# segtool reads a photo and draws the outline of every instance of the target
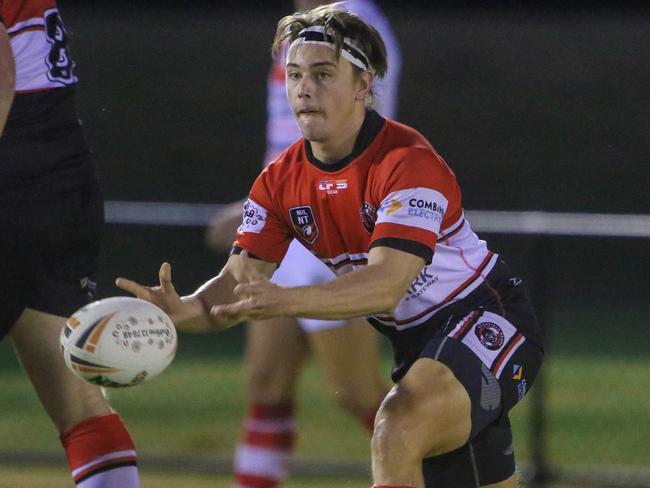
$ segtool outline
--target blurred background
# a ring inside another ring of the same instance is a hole
[[[650,214],[650,9],[642,2],[581,3],[547,2],[420,2],[380,0],[402,47],[403,64],[399,98],[399,120],[423,132],[456,172],[467,209],[630,214]],[[265,147],[266,79],[270,62],[270,46],[278,17],[292,11],[291,1],[157,2],[60,0],[60,5],[78,68],[80,110],[107,200],[226,203],[243,197],[260,169]],[[514,411],[520,465],[529,468],[540,486],[553,479],[584,486],[650,486],[650,342],[648,331],[650,284],[650,242],[647,238],[539,236],[486,233],[482,235],[531,283],[547,328],[548,350],[544,380],[536,395]],[[241,364],[243,327],[218,335],[181,338],[179,356],[172,368],[153,384],[114,393],[113,403],[134,433],[141,455],[158,469],[160,455],[170,467],[192,471],[228,469],[215,461],[228,458],[236,440],[245,402],[244,374]],[[226,258],[207,251],[202,226],[110,225],[106,229],[99,279],[101,296],[119,294],[112,282],[118,274],[153,284],[161,261],[171,261],[177,290],[186,294],[218,271]],[[311,366],[303,383],[299,454],[308,463],[319,462],[325,475],[367,465],[367,438],[322,389],[320,373]],[[57,451],[57,441],[10,353],[1,354],[3,383],[11,386],[0,400],[0,436],[17,440],[9,452],[38,452],[35,461]],[[206,463],[173,465],[170,458],[204,459]]]

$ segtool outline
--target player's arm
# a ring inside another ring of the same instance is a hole
[[[302,287],[282,288],[266,280],[239,284],[234,291],[239,301],[231,304],[212,307],[212,314],[220,320],[234,321],[279,316],[292,316],[332,320],[349,318],[390,311],[394,310],[412,282],[426,263],[424,259],[417,255],[387,247],[380,246],[370,249],[367,267],[349,273],[322,284]]]
[[[205,332],[224,329],[240,321],[209,314],[210,310],[214,305],[227,303],[233,301],[233,290],[238,284],[265,279],[271,276],[277,265],[248,256],[248,252],[244,251],[239,254],[232,254],[219,275],[206,282],[191,295],[181,297],[175,290],[171,277],[171,267],[169,263],[163,263],[160,269],[158,286],[148,287],[124,278],[117,278],[116,283],[118,287],[158,306],[168,314],[178,329],[193,332]]]
[[[0,137],[2,135],[7,118],[13,101],[15,90],[15,68],[13,54],[7,32],[5,26],[0,21]]]
[[[316,286],[300,287],[293,290],[296,295],[292,315],[310,318],[325,319],[343,319],[384,312],[393,312],[411,284],[425,265],[425,260],[420,256],[388,247],[379,246],[370,249],[367,266]]]

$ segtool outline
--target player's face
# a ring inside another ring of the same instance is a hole
[[[337,61],[334,51],[326,46],[305,44],[294,47],[289,53],[286,68],[286,83],[288,99],[303,135],[308,141],[325,144],[347,137],[358,116],[363,117],[364,111],[362,87],[359,78],[355,76],[352,65],[341,56]]]

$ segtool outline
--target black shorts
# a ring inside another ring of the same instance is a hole
[[[543,354],[541,349],[516,332],[508,338],[508,333],[503,331],[505,319],[495,320],[495,316],[486,311],[465,331],[464,338],[452,338],[453,331],[432,339],[422,353],[421,357],[430,357],[447,365],[468,392],[471,402],[471,413],[472,427],[468,443],[459,449],[445,455],[423,460],[423,470],[426,487],[473,488],[502,481],[510,477],[515,472],[515,459],[508,413],[524,396],[532,385],[541,365]],[[498,348],[494,347],[496,342],[503,342]],[[484,354],[479,348],[484,348],[489,354]]]
[[[418,358],[427,357],[443,362],[464,386],[470,396],[472,428],[469,442],[456,451],[422,461],[426,488],[472,488],[505,480],[514,473],[515,463],[508,412],[529,390],[541,365],[543,354],[541,336],[533,309],[521,278],[513,277],[506,264],[501,261],[487,277],[487,284],[478,288],[467,297],[435,315],[424,324],[401,331],[395,331],[370,320],[373,325],[390,338],[395,355],[394,381],[399,381]]]
[[[67,316],[95,298],[95,276],[104,221],[103,199],[96,183],[87,188],[69,193],[47,195],[39,194],[26,199],[23,192],[18,198],[5,194],[0,197],[0,288],[0,339],[5,336],[26,307],[58,316]]]

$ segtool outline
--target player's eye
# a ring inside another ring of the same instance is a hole
[[[299,79],[300,78],[300,74],[297,72],[290,72],[286,74],[288,78],[295,81]]]

